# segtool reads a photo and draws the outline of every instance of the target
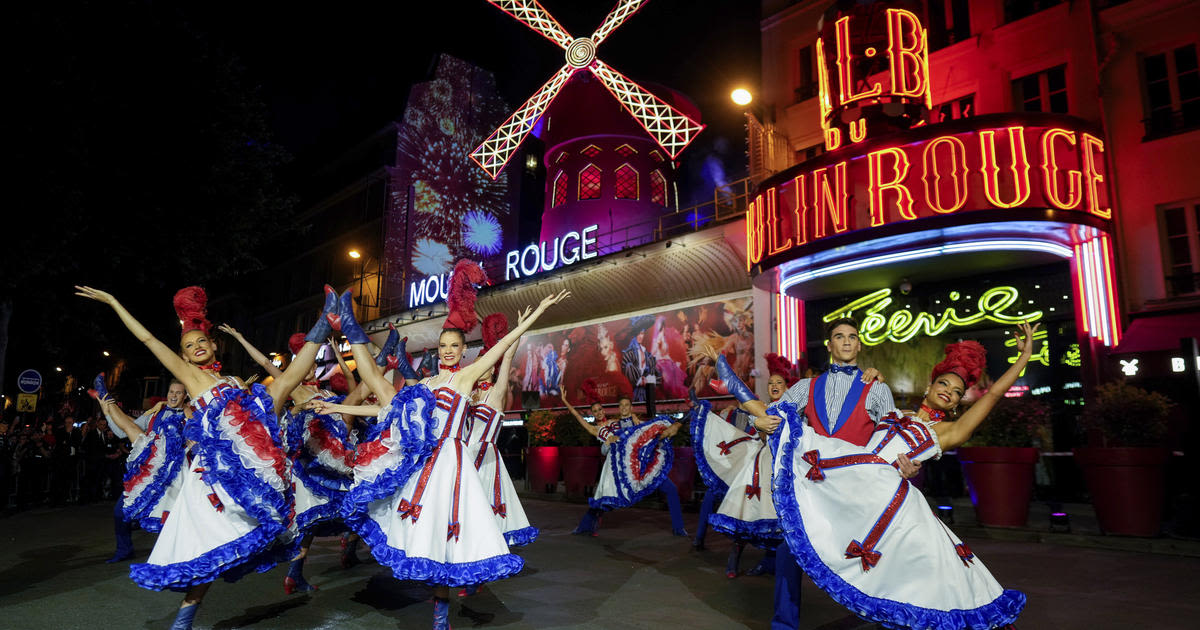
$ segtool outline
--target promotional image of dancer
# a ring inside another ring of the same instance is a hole
[[[186,592],[172,629],[190,629],[200,602],[217,576],[233,582],[249,572],[270,570],[289,549],[294,535],[290,467],[281,442],[278,420],[288,396],[303,379],[331,328],[324,315],[337,307],[332,290],[328,288],[324,310],[292,365],[268,386],[244,384],[240,379],[222,375],[206,314],[207,297],[200,287],[187,287],[176,294],[174,302],[183,330],[178,353],[153,337],[111,294],[81,285],[76,294],[111,306],[123,323],[186,388],[191,398],[192,417],[183,426],[186,451],[177,498],[163,512],[163,527],[146,563],[132,565],[130,575],[137,585],[154,590],[168,589]]]
[[[473,283],[487,280],[476,264],[460,260],[454,274],[447,325],[439,339],[440,373],[389,397],[394,388],[379,372],[368,369],[360,374],[379,398],[390,402],[377,413],[382,430],[371,441],[360,445],[355,467],[355,483],[342,504],[347,524],[360,534],[378,561],[391,569],[396,579],[420,581],[434,586],[434,628],[448,628],[449,590],[502,579],[520,572],[524,560],[509,552],[508,544],[492,511],[492,500],[476,475],[467,471],[467,444],[471,394],[477,382],[497,365],[512,344],[550,307],[569,296],[567,291],[548,296],[513,329],[471,365],[461,366],[467,331],[475,326]],[[349,292],[341,296],[339,311],[330,318],[346,336],[358,364],[370,366],[367,337],[355,319]]]
[[[781,427],[774,474],[775,502],[787,544],[796,561],[820,588],[860,617],[891,627],[995,628],[1009,626],[1024,608],[1025,596],[1021,592],[1003,589],[974,555],[931,511],[926,501],[897,470],[940,455],[943,450],[961,445],[1013,383],[1031,356],[1034,329],[1023,323],[1015,339],[1021,356],[957,422],[927,421],[957,406],[962,394],[980,378],[986,362],[982,346],[971,341],[948,345],[946,360],[935,367],[921,413],[906,415],[893,411],[885,416],[863,445],[835,438],[841,427],[831,425],[807,403],[805,413],[787,399],[773,407],[787,419]],[[910,579],[922,576],[922,588],[912,589]],[[809,401],[816,397],[820,382],[811,384]]]
[[[183,406],[187,398],[186,388],[177,380],[171,380],[166,398],[135,419],[128,417],[108,394],[104,373],[100,373],[87,393],[97,400],[110,428],[117,437],[129,439],[133,447],[127,457],[121,499],[114,504],[114,529],[117,551],[105,562],[112,563],[130,559],[134,554],[131,523],[136,521],[145,531],[156,532],[161,530],[163,506],[173,501],[179,487],[179,471],[183,450],[182,428],[185,421]]]

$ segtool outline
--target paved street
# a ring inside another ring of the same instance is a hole
[[[692,552],[687,540],[670,536],[666,512],[635,508],[606,515],[599,538],[569,536],[583,506],[558,501],[526,500],[531,521],[543,528],[542,539],[520,553],[528,560],[521,576],[491,585],[462,605],[455,601],[450,618],[455,628],[686,628],[690,629],[768,628],[772,597],[770,578],[744,576],[730,581],[723,576],[728,541],[711,533],[707,552]],[[168,627],[180,596],[138,589],[127,577],[127,564],[107,565],[102,562],[112,552],[111,504],[35,510],[0,519],[5,544],[0,551],[0,628],[93,628],[160,629]],[[1193,628],[1200,613],[1200,558],[966,537],[1003,585],[1027,592],[1030,602],[1018,625],[1022,628]],[[372,561],[346,571],[337,566],[337,540],[318,539],[305,573],[321,590],[311,595],[286,596],[282,589],[284,567],[231,584],[217,583],[198,615],[196,628],[298,629],[303,628],[426,628],[431,617],[430,590],[422,585],[398,582]],[[802,629],[839,630],[874,627],[854,619],[811,583],[805,582]],[[136,531],[135,542],[142,560],[152,544],[152,535]],[[747,549],[742,569],[756,564],[761,552]],[[685,514],[690,531],[696,514]]]

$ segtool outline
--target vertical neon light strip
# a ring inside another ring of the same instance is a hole
[[[1116,288],[1116,269],[1110,240],[1107,235],[1102,235],[1100,240],[1103,260],[1103,269],[1105,276],[1106,292],[1105,296],[1109,305],[1110,321],[1112,329],[1112,346],[1120,344],[1121,329],[1119,307]]]
[[[1076,289],[1083,303],[1080,309],[1083,329],[1088,335],[1099,340],[1106,346],[1112,347],[1119,343],[1121,333],[1119,307],[1116,290],[1111,241],[1107,235],[1101,234],[1073,246],[1076,262],[1075,276]]]
[[[1082,250],[1082,244],[1074,244],[1073,249],[1075,292],[1075,298],[1082,301],[1082,306],[1078,309],[1080,313],[1083,332],[1090,334],[1091,327],[1089,317],[1087,295],[1084,289],[1083,279],[1085,272],[1085,267],[1084,258]]]
[[[779,354],[794,362],[800,357],[806,344],[804,326],[804,310],[803,301],[781,293],[778,296],[776,318],[778,349]]]

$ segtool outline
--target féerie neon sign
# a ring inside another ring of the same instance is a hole
[[[823,321],[827,323],[841,317],[856,315],[860,322],[859,337],[863,345],[877,345],[886,341],[905,343],[918,335],[937,336],[952,328],[970,327],[986,322],[1012,325],[1022,322],[1035,322],[1043,317],[1043,311],[1009,313],[1008,309],[1016,304],[1020,297],[1018,289],[1010,286],[999,286],[988,289],[981,294],[974,305],[974,312],[960,312],[958,307],[950,305],[939,313],[917,312],[901,308],[889,314],[884,314],[893,301],[890,288],[880,289],[855,300],[838,309],[823,316]],[[949,294],[950,301],[957,302],[962,298],[960,292],[954,291]]]

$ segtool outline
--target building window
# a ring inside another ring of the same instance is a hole
[[[616,169],[615,174],[616,178],[615,183],[615,198],[620,199],[629,199],[636,200],[639,198],[638,189],[638,174],[636,170],[628,164],[624,164]]]
[[[1165,277],[1168,294],[1172,296],[1200,292],[1200,198],[1187,202],[1160,207],[1160,219],[1163,248]]]
[[[578,200],[599,199],[601,195],[601,176],[602,172],[600,168],[593,164],[589,164],[581,170],[579,177],[579,183]]]
[[[1014,99],[1018,111],[1035,112],[1069,113],[1066,83],[1065,64],[1017,79],[1012,82]]]
[[[969,0],[927,0],[926,5],[926,11],[925,22],[928,26],[930,50],[937,50],[949,45],[965,40],[971,36],[970,25]]]
[[[933,122],[937,123],[971,117],[975,114],[973,106],[974,95],[971,94],[966,96],[935,106],[934,111]]]
[[[819,144],[795,151],[794,156],[797,164],[817,157],[825,152],[824,147],[824,143]]]
[[[588,157],[593,157],[599,154],[601,150],[597,145],[591,144],[581,150],[582,154]]]
[[[1144,121],[1147,140],[1158,138],[1200,127],[1200,70],[1197,63],[1197,44],[1190,44],[1171,51],[1143,57],[1143,68],[1146,117]]]
[[[657,170],[650,172],[650,184],[651,202],[658,205],[667,206],[667,200],[666,181],[664,176]]]
[[[567,199],[567,177],[565,171],[560,171],[555,178],[553,183],[552,198],[552,207],[557,207],[565,203]]]
[[[1061,4],[1063,0],[1005,0],[1004,4],[1005,12],[1005,19],[1006,23],[1015,21],[1052,7],[1056,5]]]
[[[815,77],[815,63],[812,45],[800,48],[797,55],[796,78],[794,92],[796,103],[813,98],[818,95],[818,89]]]
[[[623,144],[615,149],[615,152],[622,157],[628,157],[634,155],[638,153],[631,145],[627,144]]]

